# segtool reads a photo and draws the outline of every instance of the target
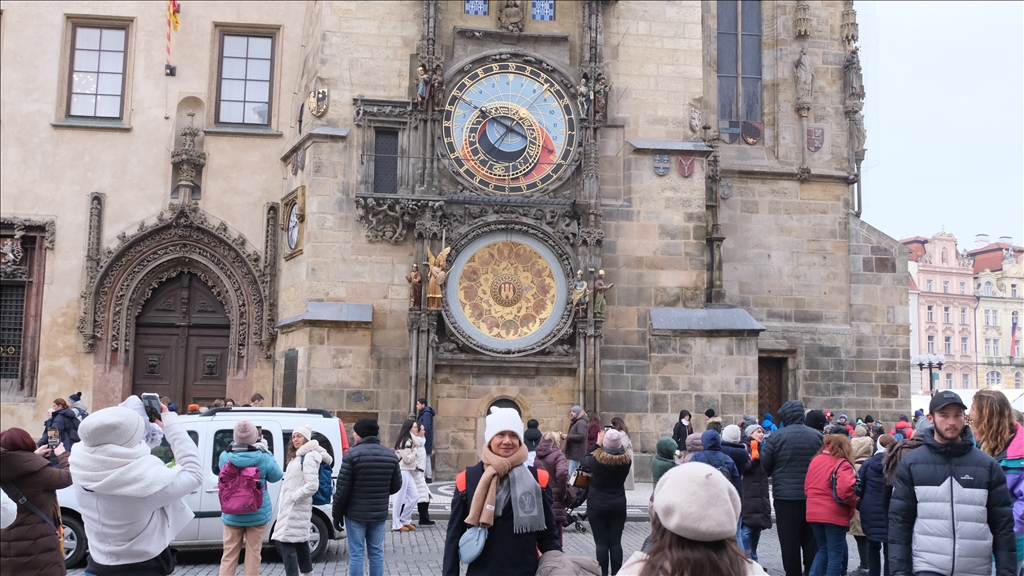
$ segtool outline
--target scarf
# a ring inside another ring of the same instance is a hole
[[[924,441],[922,437],[915,435],[913,438],[902,440],[891,446],[883,458],[883,473],[887,485],[891,486],[895,485],[897,467],[902,458],[911,451],[924,445]]]
[[[750,440],[751,458],[753,461],[759,459],[759,445],[758,441],[752,439]]]
[[[519,450],[509,458],[502,458],[494,454],[487,445],[483,448],[481,459],[484,465],[484,472],[475,492],[468,516],[465,521],[468,525],[488,528],[494,525],[497,495],[502,478],[508,475],[510,480],[510,497],[513,509],[514,533],[521,533],[541,531],[546,528],[542,495],[539,485],[525,464],[528,454],[525,445],[521,445]]]
[[[145,442],[141,442],[134,447],[129,448],[113,444],[107,444],[99,446],[87,446],[79,442],[69,457],[70,470],[74,483],[90,491],[115,496],[146,497],[158,492],[172,483],[177,476],[177,468],[168,468],[159,458],[152,456]]]

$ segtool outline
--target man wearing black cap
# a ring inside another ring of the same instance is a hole
[[[355,423],[353,427],[356,444],[345,453],[338,479],[333,504],[334,526],[340,531],[347,523],[347,535],[349,555],[349,575],[364,574],[364,555],[369,559],[370,574],[382,574],[384,569],[382,546],[388,514],[389,497],[402,489],[402,479],[398,458],[394,451],[380,444],[378,423],[375,419],[365,418]]]
[[[930,402],[928,419],[935,428],[921,433],[926,449],[911,450],[899,463],[889,513],[889,539],[891,576],[969,574],[991,574],[993,556],[997,576],[1014,576],[1017,572],[1011,501],[1004,474],[996,461],[977,448],[967,439],[966,406],[956,393],[948,390],[935,393]]]

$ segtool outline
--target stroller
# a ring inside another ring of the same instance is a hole
[[[586,502],[588,496],[590,475],[588,471],[577,469],[576,473],[570,478],[570,490],[575,490],[575,497],[566,507],[566,519],[563,524],[564,527],[574,526],[579,531],[583,533],[587,532],[586,526],[583,522],[587,517],[586,513],[578,513],[575,511]]]

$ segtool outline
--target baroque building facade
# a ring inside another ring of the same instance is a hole
[[[35,367],[5,381],[3,418],[32,428],[55,397],[83,389],[95,409],[138,391],[165,392],[180,404],[261,392],[275,404],[328,408],[348,422],[372,415],[393,432],[422,396],[438,411],[436,465],[443,475],[475,461],[489,406],[512,406],[547,429],[565,429],[572,404],[626,419],[638,452],[649,452],[683,408],[698,414],[711,407],[726,419],[774,411],[786,400],[889,421],[910,408],[907,247],[861,220],[859,177],[866,143],[861,112],[864,96],[853,2],[425,1],[406,2],[315,2],[248,9],[245,3],[189,5],[165,63],[163,31],[142,15],[147,4],[59,3],[60,11],[3,3],[4,46],[48,35],[47,51],[29,61],[3,49],[3,164],[24,169],[3,171],[5,241],[29,255],[10,264],[27,267],[18,342],[36,342]],[[54,149],[60,170],[48,170],[29,149]]]
[[[1024,389],[1024,360],[1021,356],[1021,322],[1024,317],[1024,248],[1013,245],[1011,237],[1001,237],[998,242],[987,242],[987,235],[977,235],[975,248],[967,252],[973,259],[973,268],[976,274],[975,293],[978,300],[977,314],[979,362],[977,375],[979,386],[1014,389]]]

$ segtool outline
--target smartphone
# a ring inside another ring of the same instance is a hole
[[[161,409],[159,395],[152,393],[143,393],[141,396],[144,406],[146,412],[150,422],[154,422],[159,419],[161,419]]]
[[[58,428],[51,427],[47,429],[47,445],[51,450],[56,448],[60,442],[60,437]]]

